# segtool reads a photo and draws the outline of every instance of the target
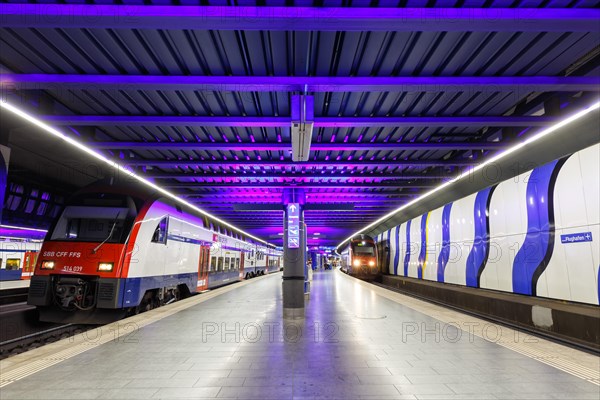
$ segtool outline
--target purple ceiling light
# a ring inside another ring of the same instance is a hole
[[[1,84],[15,90],[47,89],[52,90],[58,86],[71,90],[86,89],[90,87],[108,90],[184,90],[207,91],[227,91],[242,92],[246,91],[271,92],[307,91],[315,93],[322,92],[403,92],[407,91],[418,92],[461,92],[465,93],[486,92],[519,92],[594,91],[600,89],[600,82],[597,76],[582,77],[575,76],[487,77],[468,76],[464,77],[358,77],[242,76],[205,76],[145,75],[21,74],[3,74],[0,80]]]
[[[57,126],[182,126],[242,127],[289,127],[291,123],[291,117],[255,117],[223,116],[116,116],[80,115],[63,116],[47,115],[41,118],[47,122]],[[314,117],[314,128],[371,127],[377,126],[388,127],[397,127],[401,126],[414,127],[461,127],[515,127],[544,126],[553,124],[558,121],[557,117],[535,116],[475,116],[461,117],[443,116],[429,117]],[[255,142],[254,136],[250,135],[251,143]],[[347,143],[347,138],[343,141]]]
[[[403,8],[319,7],[207,6],[166,6],[55,4],[5,4],[0,7],[0,17],[5,28],[35,27],[64,28],[157,29],[229,30],[318,31],[383,31],[412,32],[416,31],[445,32],[465,31],[482,32],[597,32],[600,10],[587,8],[542,8],[533,10],[525,8]]]
[[[276,160],[266,160],[258,161],[254,160],[242,161],[186,161],[187,166],[198,166],[203,167],[216,166],[214,167],[223,166],[237,168],[248,166],[265,166],[279,168],[283,168],[292,165],[296,165],[308,168],[333,167],[344,168],[362,167],[366,166],[383,168],[388,167],[412,166],[417,167],[444,166],[470,166],[477,165],[480,161],[470,160],[401,160],[393,162],[385,161],[385,156],[379,161],[340,161],[342,156],[338,156],[335,161],[312,161],[293,164],[291,161],[283,162]],[[125,160],[125,164],[129,166],[155,166],[164,168],[171,167],[175,168],[181,166],[181,161],[165,160],[142,160],[138,159],[132,160]]]

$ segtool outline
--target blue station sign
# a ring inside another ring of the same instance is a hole
[[[592,233],[590,232],[583,232],[581,233],[577,233],[561,235],[561,243],[564,244],[572,243],[587,242],[591,242],[592,240]]]

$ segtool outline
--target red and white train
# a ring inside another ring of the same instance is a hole
[[[380,265],[378,261],[378,252],[374,239],[368,235],[360,234],[350,239],[349,244],[341,251],[341,270],[352,276],[367,280],[379,280],[382,273]]]
[[[134,313],[151,309],[197,292],[255,276],[279,270],[282,265],[282,253],[274,248],[249,240],[230,230],[215,228],[208,218],[189,208],[148,189],[129,186],[96,184],[84,189],[71,198],[49,231],[42,246],[30,284],[28,304],[37,306],[42,321],[82,323],[103,323]]]

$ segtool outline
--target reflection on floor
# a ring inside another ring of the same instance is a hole
[[[409,306],[408,302],[419,302],[399,295],[382,296],[374,289],[336,271],[315,272],[304,320],[282,321],[281,292],[281,274],[268,276],[191,306],[98,346],[10,384],[0,389],[1,399],[164,399],[187,398],[304,399],[599,399],[600,391],[597,385],[500,345],[515,338],[487,339],[477,336],[498,334],[474,319],[476,326],[464,328],[464,320],[435,319]],[[449,318],[444,308],[420,302],[424,312],[427,308]],[[585,355],[592,363],[598,358]]]

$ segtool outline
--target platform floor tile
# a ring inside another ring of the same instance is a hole
[[[0,399],[275,399],[410,399],[414,400],[439,399],[600,399],[600,386],[488,340],[470,334],[440,318],[443,308],[429,314],[418,311],[399,301],[383,296],[361,283],[336,271],[315,272],[304,320],[283,320],[281,275],[269,276],[227,292],[141,327],[131,326],[130,334],[99,345],[50,367],[0,388]]]

